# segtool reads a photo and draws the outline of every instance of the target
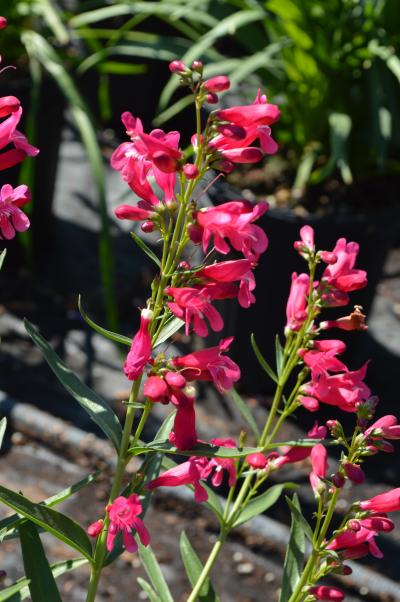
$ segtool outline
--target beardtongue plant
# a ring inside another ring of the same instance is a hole
[[[293,274],[287,305],[287,321],[282,340],[276,339],[276,367],[268,366],[252,336],[253,352],[269,377],[277,384],[269,414],[261,429],[236,392],[231,394],[245,419],[246,429],[235,439],[227,436],[206,442],[199,439],[196,422],[196,381],[211,381],[221,394],[231,391],[240,378],[240,369],[228,355],[233,338],[222,337],[218,344],[176,357],[158,349],[179,329],[203,337],[223,330],[223,319],[215,304],[222,299],[235,299],[245,308],[255,302],[255,267],[269,244],[266,234],[255,222],[269,207],[240,200],[200,208],[201,182],[208,170],[230,172],[239,163],[252,163],[277,150],[269,127],[279,119],[279,109],[259,93],[252,104],[210,112],[203,128],[201,110],[205,103],[213,104],[231,84],[225,75],[203,80],[203,64],[196,60],[190,68],[175,60],[169,67],[192,92],[196,111],[196,132],[192,139],[195,161],[188,164],[179,146],[179,132],[144,131],[141,120],[126,112],[121,116],[129,140],[119,145],[110,162],[140,199],[135,205],[122,205],[116,209],[117,218],[140,222],[143,233],[158,232],[162,250],[160,258],[136,234],[133,238],[158,267],[146,305],[140,311],[140,328],[133,339],[106,330],[92,321],[80,306],[83,318],[103,336],[130,347],[122,369],[132,385],[122,428],[111,407],[83,383],[62,362],[29,321],[25,327],[58,378],[104,432],[116,450],[116,463],[104,516],[90,516],[85,529],[52,507],[95,479],[92,475],[39,505],[0,485],[0,500],[18,513],[0,523],[5,538],[20,536],[27,577],[9,588],[10,598],[17,590],[31,596],[33,602],[43,602],[43,587],[48,600],[61,600],[54,577],[87,562],[91,568],[86,602],[94,602],[104,567],[109,565],[124,551],[139,553],[151,583],[137,579],[151,601],[172,601],[173,597],[151,548],[151,530],[146,525],[146,513],[153,490],[164,487],[190,487],[197,503],[205,503],[218,519],[220,533],[203,567],[185,533],[180,540],[183,563],[192,587],[188,602],[205,599],[219,600],[210,583],[211,571],[230,532],[273,505],[285,489],[296,487],[293,483],[270,484],[275,473],[298,461],[310,465],[310,484],[316,503],[315,519],[310,525],[302,514],[297,494],[287,499],[292,515],[292,529],[285,560],[280,602],[304,602],[345,599],[342,590],[322,583],[325,576],[352,572],[344,561],[368,555],[381,556],[375,537],[394,528],[386,513],[400,509],[400,488],[384,492],[368,500],[354,501],[338,525],[335,510],[346,483],[357,485],[364,480],[363,463],[369,455],[393,451],[391,440],[400,438],[400,427],[395,416],[374,417],[378,401],[364,382],[367,365],[351,371],[339,357],[347,346],[339,339],[321,338],[330,330],[365,330],[365,318],[360,307],[336,320],[320,320],[328,308],[347,306],[351,293],[367,284],[366,272],[355,267],[359,245],[339,238],[332,252],[315,248],[313,228],[305,225],[293,247],[305,259],[306,272]],[[314,414],[322,403],[355,416],[355,431],[348,437],[338,419],[329,420],[324,427],[315,419],[305,438],[293,441],[280,441],[281,425],[301,407]],[[37,530],[44,529],[80,553],[69,562],[48,566]],[[171,412],[153,441],[145,443],[140,438],[155,403],[171,406]],[[335,468],[329,468],[327,449],[331,445],[342,450]],[[194,245],[201,245],[205,258],[197,265],[190,265]],[[125,468],[133,457],[142,458],[140,469],[132,476]],[[225,481],[229,491],[223,501],[212,491]],[[188,458],[177,465],[172,459],[176,455]],[[311,549],[306,559],[306,539]],[[36,552],[32,557],[32,541]]]

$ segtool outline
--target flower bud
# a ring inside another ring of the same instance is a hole
[[[335,253],[326,251],[319,251],[318,255],[321,259],[321,260],[330,265],[336,264],[337,260],[337,256]]]
[[[206,95],[206,99],[207,103],[212,104],[217,104],[219,99],[218,100],[218,95],[214,93],[209,93]]]
[[[103,520],[101,519],[97,521],[88,526],[87,531],[87,532],[89,536],[94,538],[98,536],[101,532],[103,529]]]
[[[188,163],[183,166],[183,172],[187,179],[190,179],[188,180],[194,179],[198,176],[199,172],[197,166],[193,164],[189,163]]]
[[[183,62],[179,60],[173,60],[169,65],[169,69],[171,73],[176,73],[181,74],[187,71],[187,68]]]
[[[317,600],[341,602],[345,598],[343,591],[333,587],[327,586],[314,586],[309,589],[309,592],[315,596]]]
[[[186,385],[186,380],[182,374],[180,373],[171,371],[165,374],[165,381],[171,386],[179,388],[184,388]]]
[[[202,61],[198,60],[196,60],[192,62],[191,69],[196,72],[201,74],[203,70],[203,66],[204,68]]]
[[[246,457],[246,461],[248,465],[255,469],[261,469],[265,468],[268,462],[268,460],[266,456],[260,452],[255,452],[257,453],[250,454]]]
[[[350,566],[346,565],[343,565],[342,568],[342,575],[347,576],[351,574],[352,574],[353,570]]]
[[[189,270],[191,266],[190,265],[188,262],[183,260],[178,264],[177,268],[181,270]]]
[[[0,16],[0,30],[4,29],[6,28],[8,23],[6,17],[2,16]]]
[[[355,519],[351,519],[347,524],[348,528],[353,531],[356,532],[360,531],[361,527],[360,521]]]
[[[332,480],[333,485],[338,489],[343,487],[345,483],[345,479],[343,475],[340,473],[338,472],[333,475]]]
[[[202,241],[203,229],[199,226],[195,224],[190,224],[187,229],[191,241],[195,244],[201,244]]]
[[[216,76],[209,79],[204,82],[204,88],[210,93],[217,93],[225,91],[230,88],[230,81],[228,77],[223,75],[219,75],[221,76]]]
[[[360,484],[364,482],[365,478],[365,475],[363,471],[360,466],[352,463],[344,463],[343,467],[347,476],[352,482],[356,484]]]
[[[145,233],[150,233],[154,231],[154,223],[151,221],[146,221],[141,224],[141,230]]]

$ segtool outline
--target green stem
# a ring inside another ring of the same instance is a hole
[[[200,593],[201,589],[209,575],[218,557],[224,543],[226,536],[225,532],[221,531],[218,539],[215,544],[211,552],[195,586],[187,600],[187,602],[196,602]]]

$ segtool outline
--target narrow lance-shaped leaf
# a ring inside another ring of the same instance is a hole
[[[79,551],[84,556],[91,561],[92,549],[91,544],[86,533],[80,525],[64,515],[40,504],[35,504],[23,496],[0,485],[0,501],[11,508],[15,511],[51,533],[57,538]]]
[[[139,548],[139,553],[144,567],[154,589],[158,597],[161,602],[174,602],[168,586],[166,582],[159,564],[150,546],[143,546],[137,536],[136,538]]]
[[[311,528],[309,524],[302,513],[302,512],[299,500],[297,504],[292,501],[289,497],[285,496],[286,501],[289,507],[291,512],[295,517],[298,523],[301,525],[306,536],[311,542],[313,538],[313,533]]]
[[[237,408],[245,421],[250,427],[258,441],[260,437],[260,432],[256,422],[249,408],[245,402],[237,392],[234,388],[229,392]]]
[[[184,325],[184,321],[176,317],[170,319],[162,329],[157,338],[153,347],[153,348],[165,342],[169,339]]]
[[[278,377],[263,356],[255,340],[254,334],[251,334],[251,343],[253,350],[260,365],[269,377],[276,383],[278,382]]]
[[[130,234],[132,238],[142,251],[159,267],[161,267],[161,263],[158,257],[157,256],[148,246],[136,233],[132,232]]]
[[[28,521],[20,525],[19,530],[23,560],[26,576],[30,581],[29,586],[32,602],[43,602],[46,600],[53,602],[61,602],[61,598],[52,572],[44,551],[36,526],[32,522]]]
[[[303,570],[305,549],[305,536],[302,524],[298,519],[296,514],[292,513],[292,518],[290,536],[285,558],[284,565],[281,594],[278,602],[288,602],[301,576]],[[293,505],[301,512],[298,497],[295,493],[292,500]]]
[[[237,518],[233,526],[236,527],[261,514],[274,505],[278,500],[285,488],[290,488],[297,487],[297,485],[293,483],[288,482],[281,484],[277,484],[270,487],[263,493],[252,499]]]
[[[152,602],[161,602],[161,600],[149,583],[143,579],[139,577],[138,576],[137,581],[138,583],[142,589],[147,595],[148,599]]]
[[[83,308],[81,300],[81,294],[78,297],[78,308],[81,315],[85,322],[94,330],[106,338],[115,342],[123,344],[129,346],[132,344],[132,340],[125,336],[118,333],[113,332],[102,327],[94,322],[87,314]]]
[[[7,421],[6,417],[3,417],[0,421],[0,448],[1,448],[6,430],[7,425]]]
[[[1,271],[6,254],[7,250],[5,248],[0,254],[0,269]]]
[[[29,583],[29,579],[24,578],[16,583],[0,591],[0,602],[10,601],[14,602],[18,602],[23,599],[18,593],[25,588],[29,591],[28,587]]]
[[[203,569],[203,566],[198,556],[187,537],[185,532],[182,532],[180,539],[180,551],[187,575],[192,586],[195,586]],[[200,590],[198,600],[201,602],[219,602],[219,598],[216,594],[209,578],[207,578]]]
[[[108,404],[99,396],[79,379],[62,361],[46,341],[29,321],[24,320],[25,328],[35,344],[42,352],[49,366],[65,388],[87,412],[95,423],[99,426],[114,445],[118,452],[122,434],[121,427],[117,417]]]
[[[263,449],[259,447],[248,447],[240,449],[214,445],[203,443],[199,443],[189,450],[181,450],[172,445],[168,440],[156,441],[134,447],[129,449],[129,453],[133,455],[139,455],[151,451],[155,451],[184,456],[194,456],[224,458],[237,458],[245,456],[249,454],[260,452]]]

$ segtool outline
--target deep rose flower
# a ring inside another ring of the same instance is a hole
[[[197,443],[196,420],[194,405],[194,389],[187,387],[183,390],[175,388],[171,394],[170,401],[176,406],[177,410],[174,421],[173,429],[169,437],[171,443],[181,450],[189,450]]]
[[[347,243],[346,239],[342,238],[337,241],[333,252],[338,259],[335,263],[326,267],[322,277],[322,281],[328,283],[329,286],[346,293],[357,290],[366,286],[367,282],[367,276],[364,270],[353,269],[355,264],[359,249],[359,245],[354,242]]]
[[[214,471],[211,481],[213,485],[217,487],[222,484],[224,469],[228,472],[229,477],[228,481],[229,487],[233,487],[236,482],[236,477],[235,460],[232,458],[212,458],[202,470],[202,478],[207,478]],[[211,440],[212,445],[231,448],[235,448],[237,443],[232,439],[221,439],[217,438]]]
[[[305,225],[300,230],[300,236],[301,240],[294,243],[294,248],[301,254],[306,254],[313,253],[315,249],[314,238],[314,231],[311,226]]]
[[[115,539],[119,531],[122,531],[124,545],[127,551],[132,552],[136,552],[138,548],[137,544],[132,533],[132,529],[135,529],[143,546],[148,546],[150,542],[150,536],[143,522],[139,517],[142,512],[142,507],[139,496],[135,493],[126,498],[122,496],[116,498],[113,503],[107,507],[107,512],[110,520],[110,524],[108,530],[106,546],[109,553],[113,550]]]
[[[382,417],[375,422],[364,432],[365,436],[378,439],[382,437],[389,439],[400,439],[400,426],[397,417],[391,415],[387,415]]]
[[[134,221],[150,220],[156,216],[154,211],[136,206],[124,204],[117,207],[114,212],[118,219],[124,219]]]
[[[374,512],[389,512],[393,511],[400,510],[400,488],[396,488],[377,495],[372,498],[360,502],[360,507],[362,510],[366,510]]]
[[[147,488],[151,490],[163,486],[168,486],[172,487],[191,484],[194,488],[195,498],[196,502],[200,503],[208,500],[208,495],[205,489],[201,486],[199,482],[202,478],[202,471],[208,464],[208,459],[204,457],[195,457],[193,456],[186,462],[172,468],[163,473],[158,477],[147,484]]]
[[[239,200],[222,204],[218,206],[204,208],[197,212],[197,221],[202,230],[203,248],[205,252],[212,239],[216,250],[225,255],[231,250],[225,239],[229,240],[231,246],[236,250],[242,252],[245,258],[253,262],[257,262],[259,255],[267,249],[268,243],[267,236],[261,228],[252,223],[264,214],[268,207],[267,203],[262,202],[255,205],[246,200]]]
[[[215,76],[208,79],[203,84],[205,89],[209,92],[213,93],[217,93],[225,91],[230,88],[230,81],[228,77],[224,75],[218,75],[220,76]]]
[[[312,471],[310,474],[310,483],[314,492],[318,492],[320,488],[324,486],[322,481],[325,477],[327,472],[328,467],[327,460],[327,452],[325,447],[321,444],[316,444],[312,449],[310,454],[312,466]]]
[[[0,154],[0,171],[10,168],[24,160],[28,156],[35,156],[39,153],[38,149],[29,144],[26,137],[16,129],[22,115],[22,110],[19,99],[13,96],[9,96],[0,98],[0,117],[7,117],[0,123],[0,150],[11,144],[15,147]]]
[[[383,553],[378,547],[375,541],[375,536],[377,535],[377,531],[360,526],[360,529],[356,531],[349,529],[340,534],[331,541],[327,547],[327,549],[336,550],[352,548],[354,547],[359,548],[360,545],[364,544],[368,544],[368,551],[377,558],[383,558]]]
[[[328,586],[314,586],[309,589],[309,593],[315,596],[319,600],[325,601],[340,602],[344,600],[345,596],[344,592],[340,589]]]
[[[175,367],[180,370],[186,380],[192,381],[195,380],[213,380],[216,387],[221,393],[231,389],[234,382],[238,381],[240,377],[240,369],[233,360],[223,354],[228,350],[233,338],[233,337],[221,340],[217,346],[197,351],[184,356],[174,358],[172,362]]]
[[[255,278],[252,270],[253,264],[247,259],[240,259],[216,263],[206,266],[196,273],[196,276],[201,277],[204,282],[230,283],[240,280],[239,290],[235,289],[233,295],[237,296],[239,303],[242,307],[247,308],[253,303],[255,303],[255,297],[252,292],[256,286]]]
[[[270,463],[275,467],[278,468],[286,464],[301,461],[309,457],[313,448],[312,446],[295,446],[291,447],[282,447],[283,455],[276,458]],[[328,430],[323,426],[319,426],[316,420],[312,428],[307,434],[307,438],[325,438]]]
[[[20,185],[14,189],[10,184],[4,184],[0,191],[0,239],[4,238],[8,240],[13,238],[16,232],[24,232],[29,228],[30,222],[28,218],[19,207],[26,205],[31,199],[31,195],[26,185]]]
[[[125,361],[124,366],[124,372],[129,380],[136,380],[142,373],[151,356],[152,343],[149,331],[149,325],[153,315],[151,310],[147,309],[143,309],[141,312],[141,318],[140,327],[132,342],[132,344]]]
[[[182,287],[184,288],[169,287],[165,289],[165,293],[173,297],[174,301],[166,303],[175,316],[186,322],[185,332],[188,336],[190,327],[193,322],[193,328],[196,334],[203,337],[208,335],[208,329],[205,318],[207,318],[212,330],[217,332],[223,329],[223,321],[220,314],[211,304],[211,296],[207,291],[207,287],[195,286],[193,287]]]
[[[295,271],[292,275],[292,279],[290,291],[286,307],[286,314],[287,320],[285,330],[292,330],[296,331],[300,329],[307,316],[307,297],[309,292],[310,282],[309,275],[304,273],[298,275]]]
[[[352,482],[356,484],[362,484],[365,480],[365,475],[362,469],[359,465],[351,463],[344,463],[343,466],[345,472],[347,476]]]

